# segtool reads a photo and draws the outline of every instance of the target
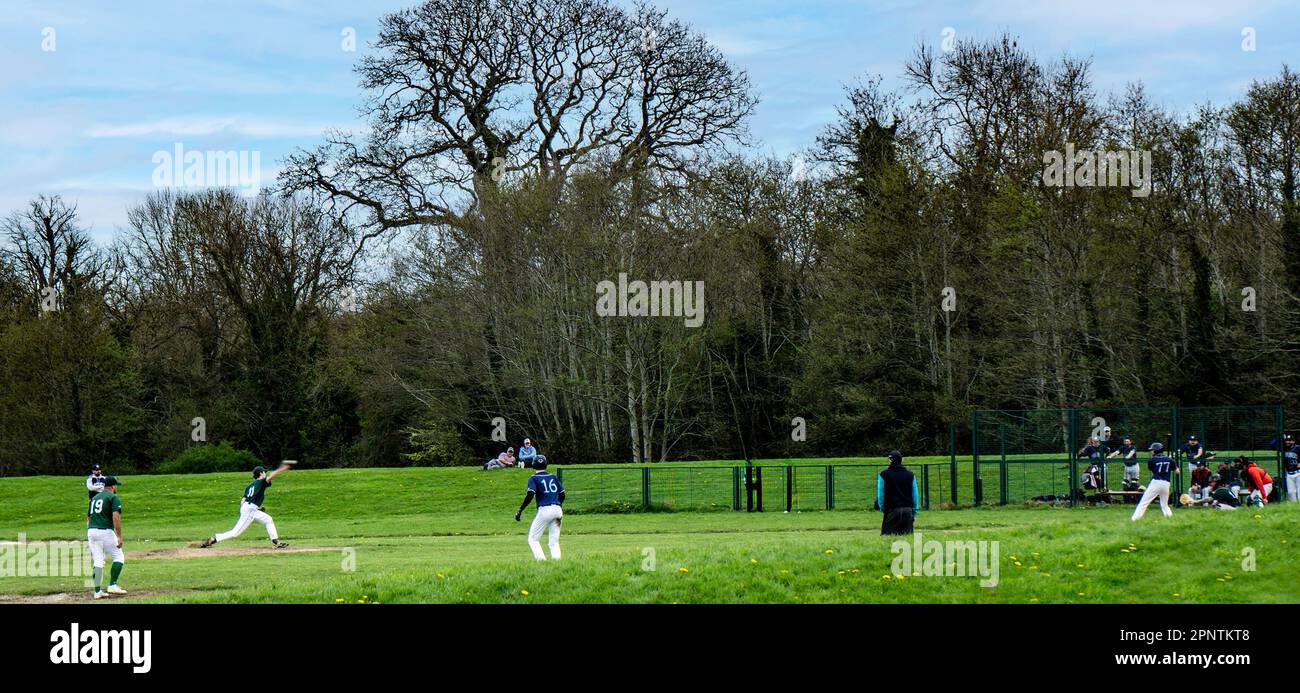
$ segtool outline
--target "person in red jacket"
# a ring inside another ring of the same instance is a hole
[[[1252,496],[1258,495],[1262,499],[1261,504],[1267,503],[1273,484],[1273,480],[1267,472],[1245,456],[1238,457],[1238,465],[1243,471],[1243,476],[1252,492]]]

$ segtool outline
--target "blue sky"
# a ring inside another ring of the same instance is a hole
[[[84,220],[99,240],[109,240],[126,220],[126,209],[153,188],[154,153],[181,142],[187,150],[259,150],[264,183],[274,179],[279,159],[296,148],[314,145],[323,127],[356,127],[360,94],[351,68],[375,34],[378,17],[416,0],[230,0],[0,1],[0,214],[18,207],[38,193],[60,194],[79,205]],[[1117,91],[1128,81],[1142,80],[1155,101],[1179,112],[1203,102],[1225,103],[1239,97],[1252,80],[1275,76],[1284,61],[1300,67],[1300,2],[1281,0],[1084,0],[1056,3],[1039,0],[804,2],[760,0],[659,0],[672,15],[692,23],[750,75],[761,101],[750,127],[763,154],[786,156],[806,146],[832,117],[844,84],[874,72],[896,87],[903,63],[921,41],[939,46],[948,27],[959,37],[982,37],[1008,30],[1045,61],[1067,54],[1092,57],[1098,92]],[[342,32],[347,26],[356,30],[357,52],[342,51]],[[1254,28],[1255,51],[1242,50],[1244,28]],[[54,51],[48,49],[47,27],[53,29]]]

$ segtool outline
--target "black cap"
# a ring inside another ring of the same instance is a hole
[[[94,463],[91,465],[91,469],[97,471],[101,469],[101,465],[98,463]]]
[[[1284,435],[1284,440],[1294,440],[1293,435],[1289,433]]]
[[[1197,436],[1194,434],[1190,434],[1188,437],[1189,440],[1197,440]]]
[[[252,474],[255,479],[261,474],[266,472],[264,467],[260,465],[253,467]]]
[[[542,455],[537,455],[534,459],[532,464],[534,469],[546,469],[548,463],[546,457]]]
[[[891,463],[901,463],[903,459],[903,456],[901,452],[897,450],[890,450],[887,456]]]
[[[112,486],[116,486],[121,485],[119,481],[116,477],[112,476],[108,476],[103,479],[104,487]]]

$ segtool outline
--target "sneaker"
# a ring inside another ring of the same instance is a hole
[[[104,598],[106,595],[103,591],[97,591],[93,593],[93,599],[98,600]]]
[[[127,591],[115,584],[110,584],[106,591],[111,594],[127,594]]]
[[[287,543],[277,540],[273,540],[272,543],[274,548],[279,549],[286,548],[289,546]]]
[[[199,548],[207,548],[211,546],[216,543],[215,536],[211,536],[206,539],[200,544]]]

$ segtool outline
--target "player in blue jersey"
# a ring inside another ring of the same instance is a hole
[[[539,455],[532,461],[536,473],[528,479],[525,498],[515,516],[516,522],[520,521],[523,510],[536,498],[537,512],[529,530],[528,543],[536,560],[547,560],[539,541],[543,531],[547,531],[551,560],[559,560],[561,556],[559,540],[563,514],[561,506],[565,498],[565,491],[558,478],[547,471],[547,459]]]
[[[1175,463],[1164,451],[1164,446],[1158,442],[1150,444],[1149,450],[1151,454],[1148,462],[1151,478],[1132,516],[1132,521],[1137,521],[1143,517],[1148,506],[1154,499],[1159,498],[1162,512],[1167,518],[1173,515],[1169,504],[1170,490],[1170,476],[1178,471]]]

